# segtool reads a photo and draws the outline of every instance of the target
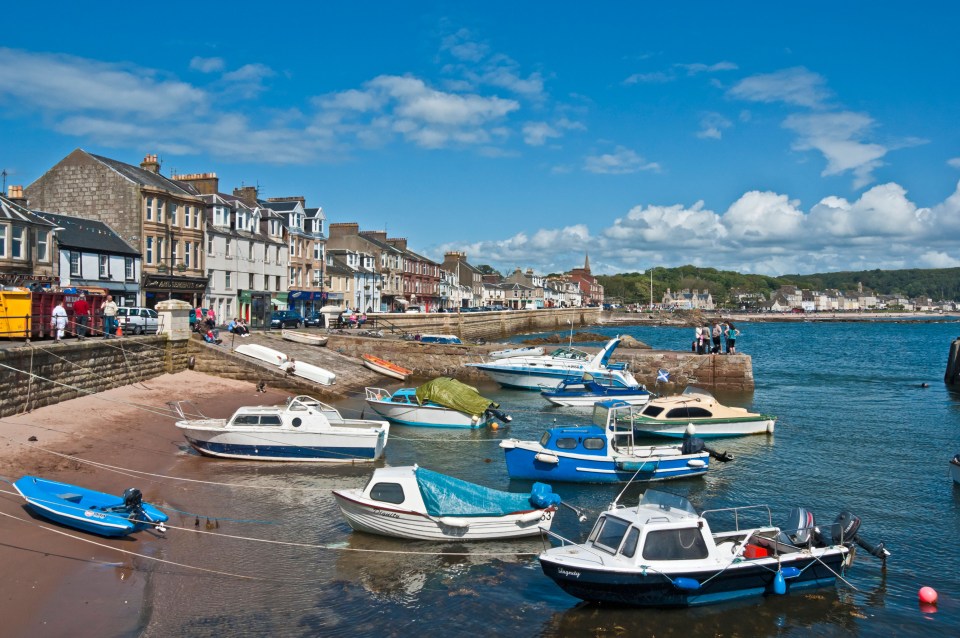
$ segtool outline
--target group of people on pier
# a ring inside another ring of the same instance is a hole
[[[741,333],[732,322],[726,323],[713,322],[712,325],[699,326],[695,327],[695,334],[692,346],[692,351],[698,354],[736,354],[736,340]],[[721,345],[723,341],[725,348],[722,352]]]

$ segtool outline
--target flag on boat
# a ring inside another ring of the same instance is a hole
[[[660,368],[657,373],[657,382],[661,382],[665,383],[669,381],[669,370]]]

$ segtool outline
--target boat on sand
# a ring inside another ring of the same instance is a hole
[[[402,381],[412,374],[412,370],[403,367],[386,360],[364,353],[361,357],[364,366],[374,371],[389,377],[395,378]]]

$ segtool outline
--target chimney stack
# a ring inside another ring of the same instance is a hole
[[[255,186],[246,186],[239,188],[235,188],[233,191],[233,195],[249,206],[255,207],[259,204],[257,202],[258,190]]]
[[[158,160],[158,156],[155,154],[147,154],[140,166],[142,169],[153,173],[159,174],[160,170],[160,164]]]
[[[219,181],[216,173],[197,173],[195,174],[173,175],[171,179],[191,184],[202,195],[211,195],[219,192]]]
[[[24,195],[22,185],[10,185],[8,188],[8,199],[13,202],[25,208],[27,207],[27,200]]]

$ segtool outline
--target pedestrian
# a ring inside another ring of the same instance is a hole
[[[719,323],[714,322],[712,329],[712,346],[713,346],[711,351],[713,354],[717,354],[721,353],[721,341],[722,331],[721,327]]]
[[[200,306],[195,309],[195,321],[194,328],[197,332],[201,332],[204,324],[204,317],[203,310]]]
[[[701,335],[702,328],[698,325],[695,329],[695,333],[693,342],[692,347],[692,352],[700,354],[700,352],[702,333]]]
[[[216,316],[214,311],[212,307],[207,311],[207,324],[209,329],[212,330],[216,325]]]
[[[113,300],[112,295],[107,295],[106,300],[101,309],[104,320],[104,338],[116,338],[115,332],[117,327],[117,320],[118,306]]]
[[[76,335],[78,340],[85,340],[89,321],[89,305],[86,299],[85,293],[81,292],[77,301],[73,305],[75,328]]]
[[[288,360],[279,366],[280,370],[284,371],[288,375],[294,375],[296,368],[296,362],[295,358],[291,357]]]
[[[732,322],[728,324],[726,334],[726,340],[727,354],[736,354],[736,340],[741,333]]]
[[[59,301],[52,312],[51,323],[51,331],[55,333],[55,343],[61,343],[67,323],[68,317],[67,313],[63,306],[63,301]]]

